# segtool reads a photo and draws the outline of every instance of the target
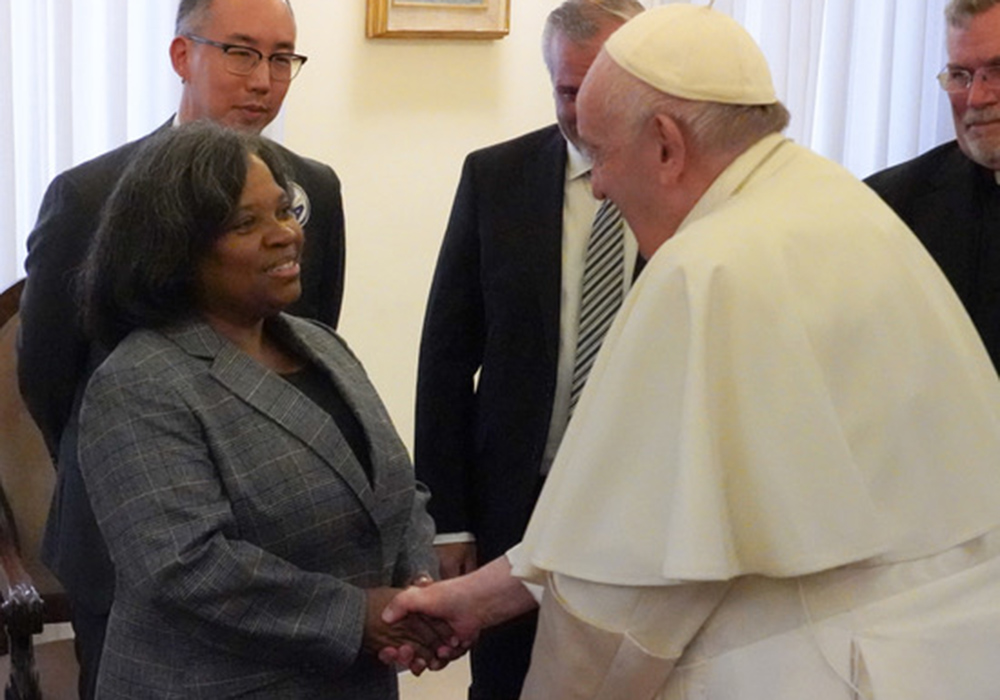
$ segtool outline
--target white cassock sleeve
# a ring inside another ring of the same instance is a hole
[[[686,646],[724,596],[729,586],[725,582],[685,584],[659,587],[626,587],[592,583],[563,575],[550,575],[542,603],[530,670],[522,692],[522,700],[573,700],[577,698],[593,700],[645,700],[654,697],[664,685]]]

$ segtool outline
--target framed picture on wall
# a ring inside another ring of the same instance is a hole
[[[367,36],[371,38],[448,38],[471,39],[499,39],[509,34],[510,0],[367,0]]]

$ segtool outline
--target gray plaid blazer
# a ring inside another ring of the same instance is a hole
[[[371,447],[373,486],[330,416],[279,376],[264,368],[200,321],[162,332],[135,331],[115,350],[90,381],[82,410],[79,455],[87,491],[116,568],[116,589],[98,683],[100,698],[395,698],[396,674],[360,650],[365,610],[365,587],[406,584],[418,571],[436,571],[426,489],[415,481],[407,453],[361,364],[333,331],[317,323],[283,315],[269,321],[269,329],[331,376],[360,421]]]

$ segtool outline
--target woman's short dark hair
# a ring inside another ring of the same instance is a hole
[[[137,151],[105,205],[100,223],[78,279],[85,330],[109,349],[136,328],[158,328],[174,323],[197,313],[197,270],[204,255],[225,230],[237,208],[247,176],[249,155],[257,155],[267,165],[279,186],[289,190],[288,168],[276,145],[259,136],[242,133],[208,122],[197,122],[164,130],[148,138]]]

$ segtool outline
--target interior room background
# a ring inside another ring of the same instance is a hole
[[[553,122],[554,112],[539,42],[545,18],[560,0],[511,0],[511,34],[497,41],[365,39],[365,0],[294,0],[299,32],[297,49],[310,59],[288,94],[283,114],[267,132],[297,152],[329,163],[342,178],[347,220],[347,286],[340,330],[364,362],[405,439],[410,440],[418,343],[427,291],[464,156],[469,151]],[[22,276],[25,247],[45,187],[58,172],[150,131],[171,117],[178,101],[179,81],[170,68],[167,47],[172,36],[177,0],[0,0],[0,289]],[[933,78],[945,63],[943,0],[716,0],[715,7],[737,18],[761,42],[773,70],[778,93],[794,115],[787,134],[863,176],[953,138],[947,100]],[[647,6],[687,0],[644,0]]]

